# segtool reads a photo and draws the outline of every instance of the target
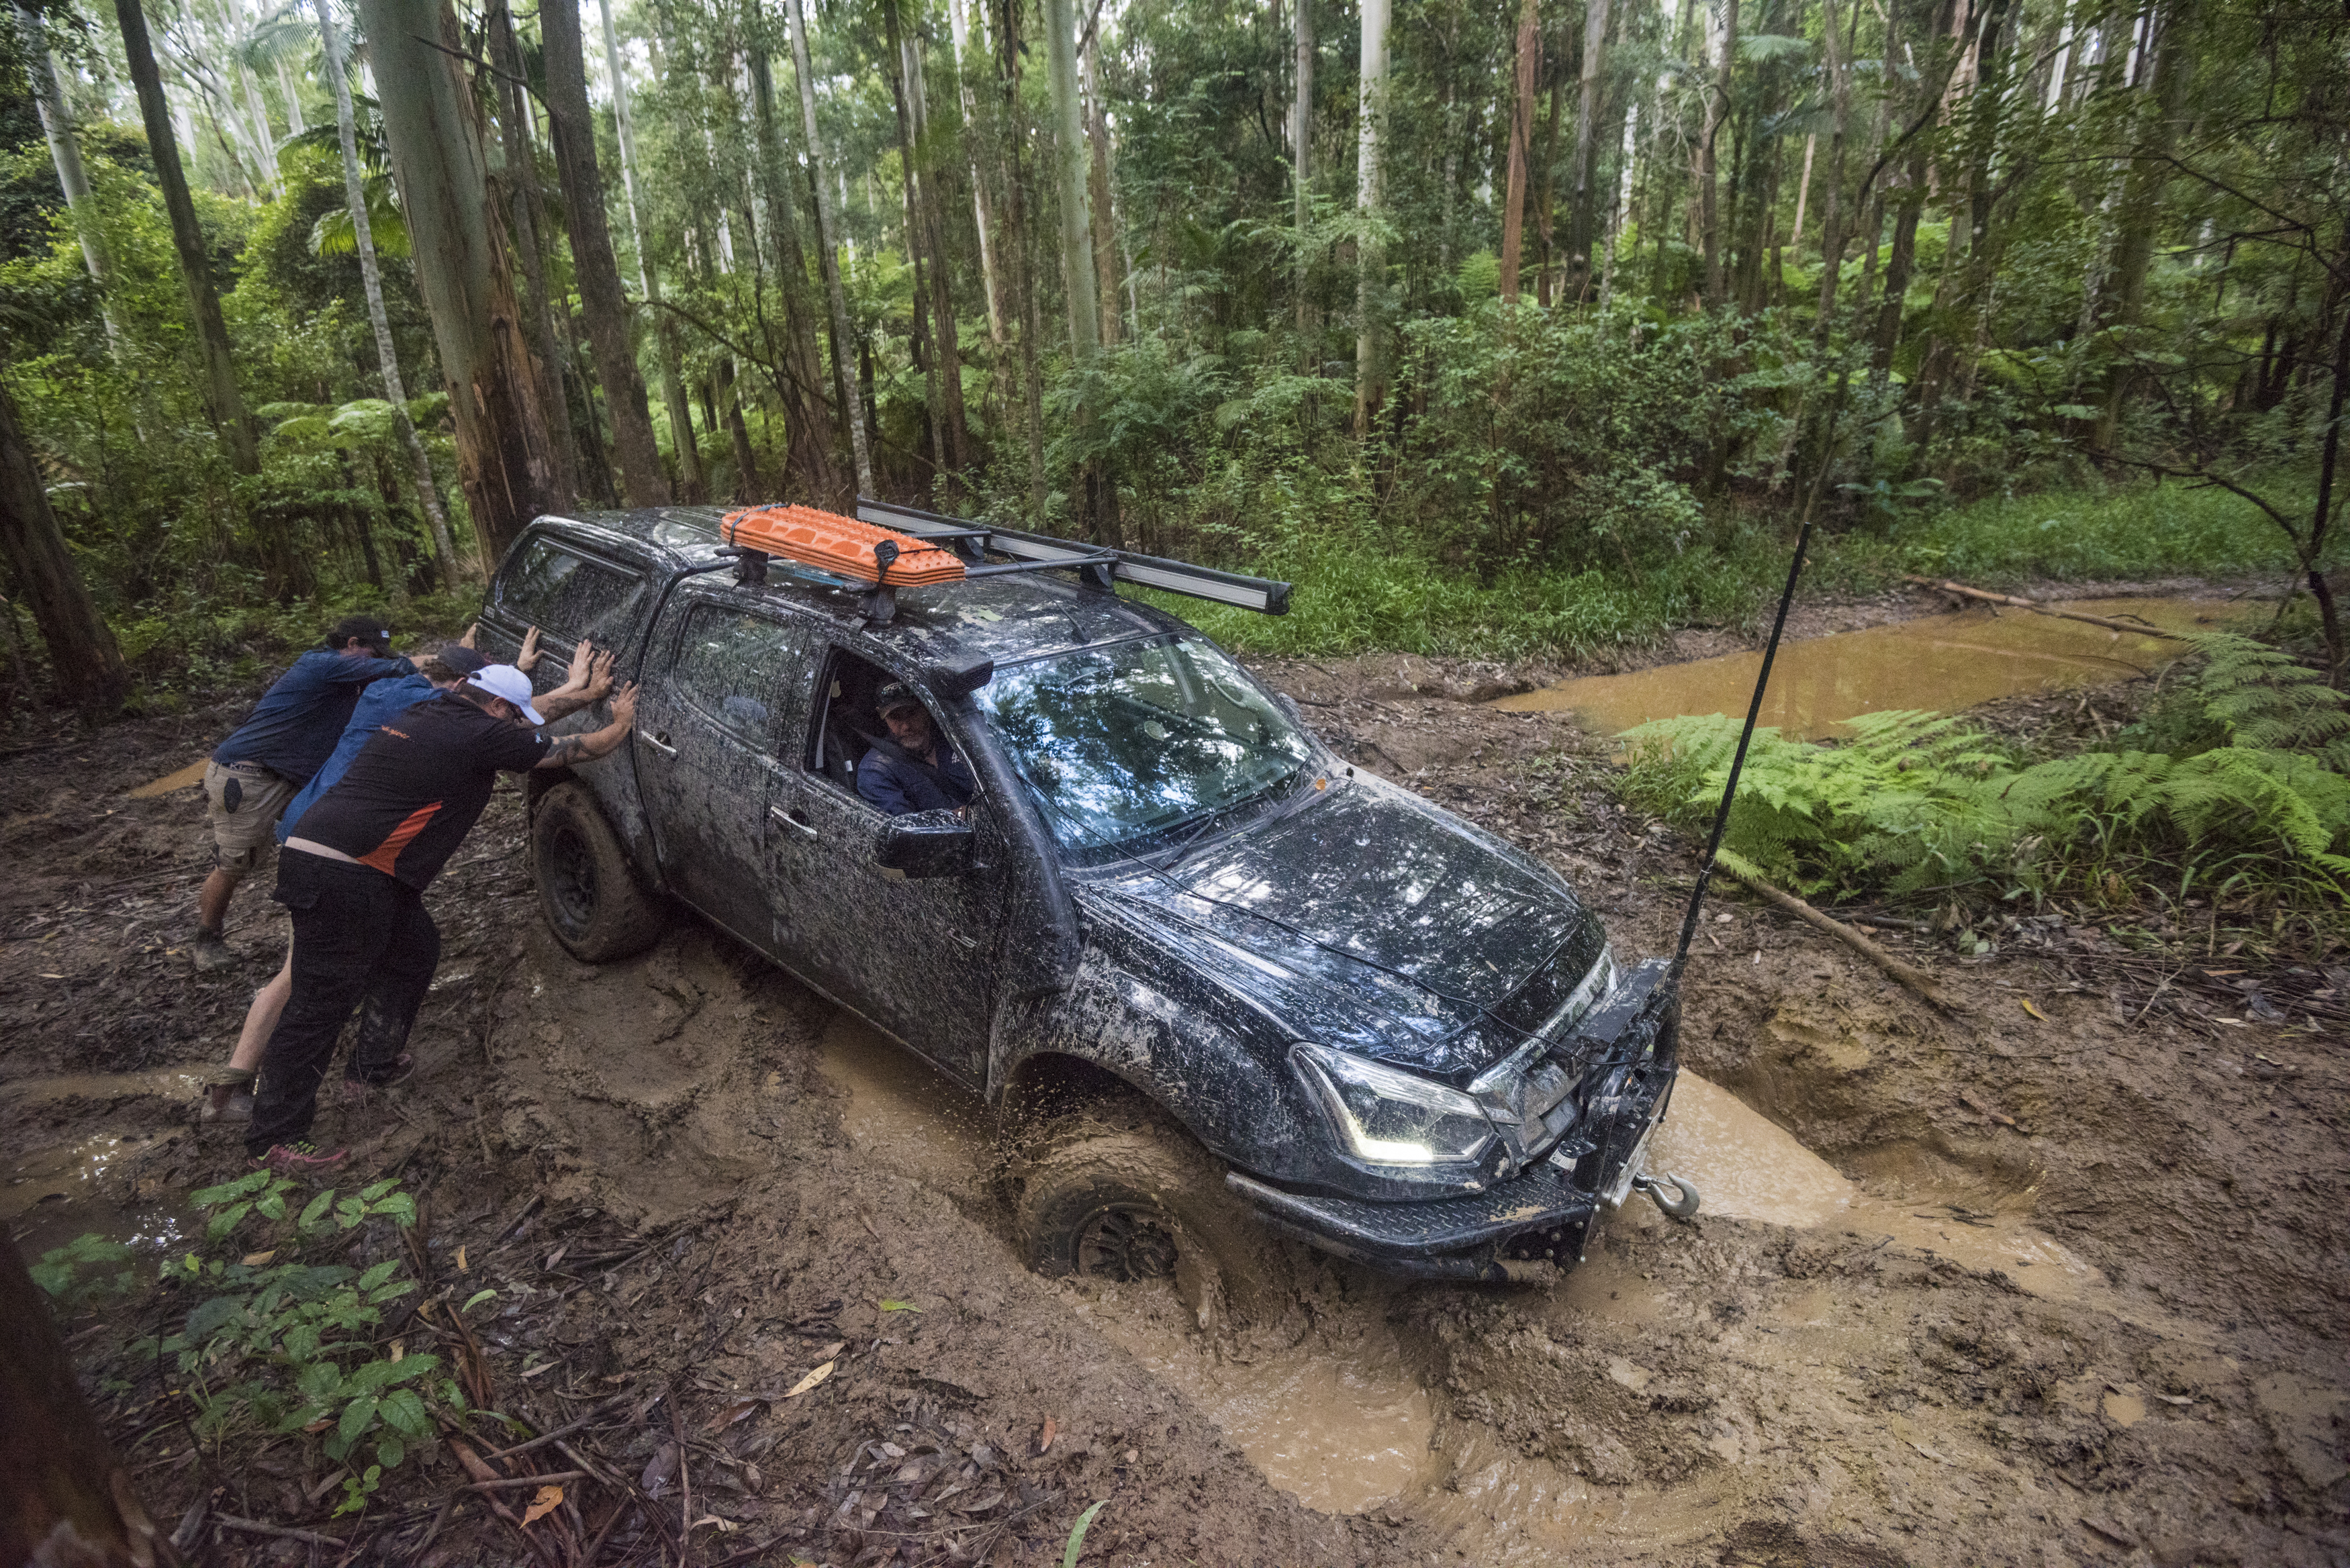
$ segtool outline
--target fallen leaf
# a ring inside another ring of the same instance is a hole
[[[547,1271],[554,1270],[568,1251],[567,1244],[555,1250],[546,1259],[543,1266]]]
[[[755,1412],[764,1401],[754,1398],[739,1400],[723,1407],[705,1425],[704,1431],[716,1431],[738,1423]]]
[[[537,1490],[531,1503],[523,1516],[522,1523],[525,1527],[552,1511],[563,1502],[565,1490],[559,1485],[547,1485]]]
[[[259,1267],[268,1264],[276,1254],[276,1249],[245,1254],[241,1260],[242,1265],[249,1267]]]
[[[880,1311],[885,1313],[902,1312],[910,1312],[920,1313],[922,1309],[909,1301],[890,1299],[883,1299],[878,1303]]]
[[[525,1380],[535,1378],[557,1367],[562,1363],[551,1361],[524,1371],[519,1375]]]
[[[67,978],[64,974],[58,973],[42,972],[38,977],[50,980],[63,980]]]
[[[2196,1401],[2190,1397],[2157,1395],[2153,1397],[2165,1403],[2177,1407],[2184,1407],[2192,1406]]]
[[[1054,1417],[1048,1416],[1044,1420],[1038,1440],[1037,1450],[1040,1454],[1048,1451],[1057,1433],[1056,1422]]]
[[[844,1340],[837,1340],[815,1353],[818,1359],[829,1360],[837,1356],[847,1346],[847,1342]]]
[[[826,1380],[832,1373],[837,1364],[835,1360],[827,1360],[811,1371],[786,1391],[783,1397],[787,1398],[795,1397],[814,1388]]]
[[[466,1248],[461,1244],[456,1260],[457,1267],[461,1272],[468,1272],[468,1266],[466,1259]]]
[[[2045,1013],[2028,998],[2020,999],[2023,1010],[2032,1016],[2042,1021],[2048,1021]]]
[[[969,1515],[986,1512],[1001,1505],[1005,1500],[1005,1493],[998,1489],[968,1502],[958,1504],[955,1511]]]
[[[713,1515],[707,1515],[693,1521],[691,1528],[700,1528],[706,1525],[711,1525],[718,1528],[722,1533],[732,1533],[742,1527],[738,1524]]]
[[[332,1418],[323,1418],[308,1424],[303,1429],[306,1434],[313,1435],[325,1430],[336,1424]]]

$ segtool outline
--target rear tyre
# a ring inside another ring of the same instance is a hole
[[[621,846],[590,793],[576,781],[551,787],[537,802],[530,823],[534,871],[541,910],[555,936],[574,957],[598,964],[630,956],[650,946],[660,931],[661,902],[639,885]]]
[[[1150,1122],[1138,1127],[1111,1127],[1078,1116],[1053,1126],[1019,1162],[1015,1224],[1030,1267],[1050,1277],[1081,1276],[1125,1282],[1170,1277],[1203,1329],[1264,1323],[1279,1314],[1280,1273],[1273,1241],[1250,1210],[1224,1188],[1222,1168],[1184,1134]]]

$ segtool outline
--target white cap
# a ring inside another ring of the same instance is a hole
[[[546,722],[531,704],[533,691],[529,679],[515,666],[508,664],[494,664],[484,667],[467,678],[467,683],[515,705],[533,726],[542,725]]]

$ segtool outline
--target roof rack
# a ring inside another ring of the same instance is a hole
[[[1287,614],[1292,585],[1052,536],[969,522],[859,495],[855,514],[858,520],[944,545],[964,556],[966,576],[974,577],[1063,566],[1076,570],[1082,582],[1106,591],[1118,580],[1276,616]],[[1012,564],[985,563],[988,553],[1012,557]]]

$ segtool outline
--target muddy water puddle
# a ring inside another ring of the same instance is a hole
[[[1998,698],[2118,682],[2150,670],[2183,651],[2177,640],[2106,628],[2023,610],[1983,607],[1788,643],[1778,652],[1760,721],[1791,737],[1824,739],[1855,715],[1894,710],[1961,711]],[[1760,652],[1743,652],[1624,674],[1582,678],[1492,703],[1506,710],[1573,711],[1604,733],[1613,734],[1649,721],[1685,715],[1744,714],[1760,666]],[[2062,607],[2111,618],[2137,619],[2170,632],[2211,628],[2254,612],[2255,607],[2221,599],[2115,598],[2075,601]]]
[[[120,1165],[156,1146],[159,1139],[176,1135],[103,1134],[11,1159],[0,1174],[0,1217],[25,1260],[34,1261],[87,1233],[130,1246],[149,1262],[175,1247],[188,1231],[188,1215],[174,1202],[123,1202],[118,1194],[120,1183],[109,1181]]]
[[[178,770],[128,791],[129,798],[139,799],[154,798],[202,784],[208,759],[201,759]]]

